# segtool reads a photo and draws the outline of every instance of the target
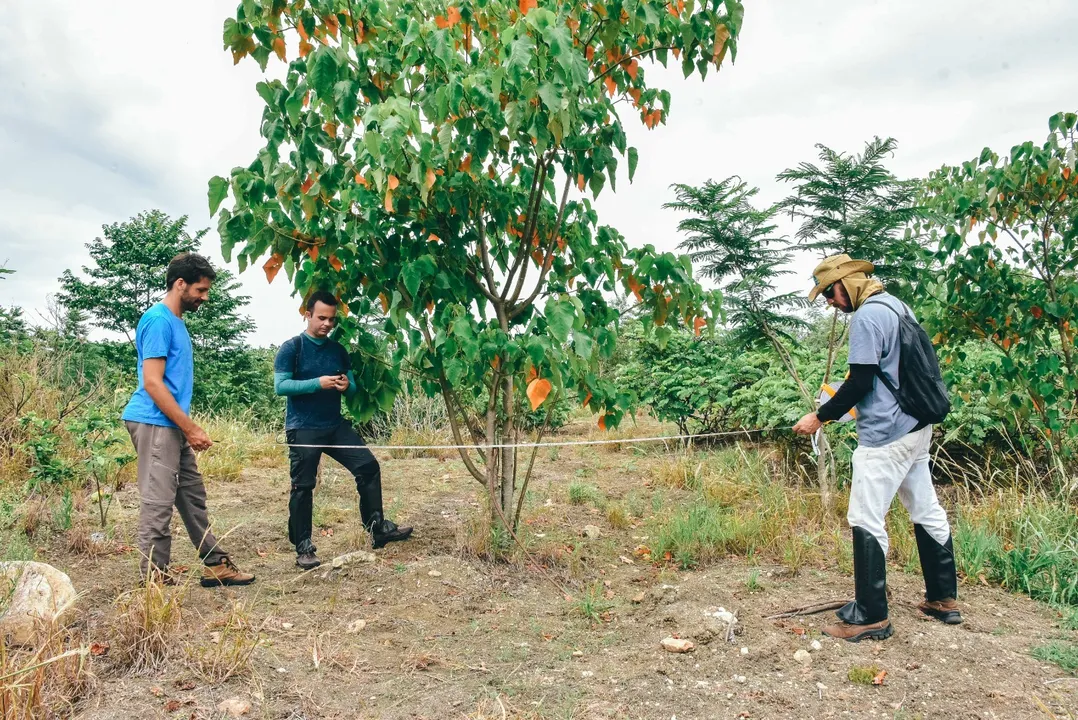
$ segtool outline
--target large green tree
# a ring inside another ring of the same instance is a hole
[[[1014,411],[1031,412],[1060,447],[1060,435],[1078,438],[1078,253],[1078,113],[1058,113],[1049,119],[1049,135],[1044,143],[1023,142],[1003,156],[986,147],[976,159],[933,172],[926,183],[926,199],[939,213],[931,224],[939,243],[938,257],[944,264],[942,273],[927,287],[936,302],[930,320],[939,332],[937,339],[951,350],[951,361],[965,359],[965,344],[971,340],[987,341],[999,349],[997,371],[984,381],[982,390],[1007,396]]]
[[[905,232],[912,222],[925,215],[925,210],[916,203],[918,186],[916,181],[898,179],[883,163],[894,152],[898,142],[893,138],[881,139],[877,137],[867,143],[860,154],[839,152],[818,143],[820,165],[804,162],[779,174],[777,179],[794,185],[794,193],[779,204],[779,208],[801,223],[794,237],[805,247],[823,256],[844,253],[876,264],[878,276],[908,281],[917,277],[923,268],[924,254],[920,236]]]
[[[562,0],[482,0],[458,3],[427,0],[244,0],[224,25],[224,41],[237,63],[248,55],[265,68],[274,57],[287,64],[285,79],[260,82],[256,89],[265,103],[260,130],[267,143],[250,164],[208,184],[211,213],[230,195],[235,203],[220,211],[219,231],[226,256],[235,256],[241,269],[265,255],[268,280],[283,267],[300,295],[322,286],[338,293],[352,315],[341,324],[340,336],[351,345],[360,388],[352,408],[360,420],[392,404],[402,366],[445,400],[455,438],[488,446],[477,455],[461,454],[471,474],[488,488],[496,514],[511,506],[517,486],[515,452],[490,446],[516,437],[515,387],[525,382],[533,406],[551,394],[574,393],[610,428],[631,408],[632,398],[595,372],[599,358],[614,352],[618,315],[608,301],[615,290],[631,293],[651,309],[655,333],[668,334],[675,323],[713,322],[717,308],[692,280],[689,260],[646,246],[632,249],[615,229],[602,225],[584,190],[596,196],[623,171],[632,180],[638,152],[627,146],[622,114],[638,117],[649,129],[664,123],[672,104],[669,93],[648,83],[647,61],[678,62],[686,75],[704,75],[734,54],[744,9],[738,0],[643,0],[579,3]],[[364,332],[355,316],[385,315],[379,333]],[[468,411],[477,395],[484,410],[478,416]]]

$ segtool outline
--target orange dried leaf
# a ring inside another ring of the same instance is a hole
[[[583,174],[578,174],[577,179],[577,183],[579,190],[583,191],[585,187],[585,178]]]
[[[872,684],[878,686],[883,685],[887,672],[886,670],[882,670],[872,679]]]
[[[368,182],[365,177],[358,173],[355,176],[356,183],[366,187],[368,186]]]
[[[305,194],[309,192],[315,181],[315,176],[312,172],[301,185],[301,192]]]
[[[326,132],[331,138],[336,138],[337,132],[337,125],[332,122],[328,122],[324,124],[323,128]]]
[[[434,311],[435,307],[433,301],[428,301],[426,308],[427,312],[432,315]]]
[[[272,42],[272,49],[281,61],[286,61],[286,47],[284,37],[276,37]]]
[[[681,50],[679,47],[675,47],[671,49],[674,56],[676,60],[680,58]]]
[[[545,400],[549,395],[552,389],[552,386],[549,380],[536,378],[528,384],[527,393],[533,411],[537,409]]]
[[[335,254],[331,254],[329,258],[329,263],[335,271],[340,272],[343,268],[343,263],[339,260]]]
[[[306,108],[309,106],[310,100],[310,91],[307,91],[304,96],[303,101],[303,107]]]
[[[533,9],[537,8],[537,0],[519,0],[519,10],[522,15],[526,16],[529,11]]]
[[[449,28],[457,24],[461,19],[461,13],[459,9],[454,6],[447,7],[447,24]]]
[[[335,15],[328,15],[324,20],[325,26],[332,37],[337,38],[339,26],[339,21]]]
[[[430,242],[440,242],[441,238],[435,234],[431,233],[428,238],[429,243]]]
[[[615,94],[617,88],[616,83],[613,78],[608,74],[604,79],[604,83],[609,94],[612,98]]]
[[[396,189],[399,185],[399,179],[394,175],[388,175],[388,186],[391,191]]]
[[[583,407],[587,407],[591,400],[593,396],[591,392],[589,391],[586,396],[582,404]]]
[[[707,326],[707,322],[704,318],[700,317],[696,317],[694,320],[694,327],[695,335],[699,337],[703,328]]]
[[[91,644],[90,649],[90,653],[95,656],[102,656],[108,653],[111,645],[107,642],[98,643],[96,642]]]
[[[301,58],[306,58],[314,48],[312,43],[305,39],[301,39],[299,46],[299,54]]]
[[[588,45],[585,50],[585,56],[587,61],[590,62],[593,60],[595,52],[594,46]]]
[[[607,428],[605,417],[605,414],[600,416],[597,424],[600,430],[606,430]]]
[[[389,307],[389,303],[388,299],[384,293],[380,293],[378,297],[380,301],[383,308],[383,312],[388,314]]]
[[[530,365],[526,377],[526,382],[530,383],[530,382],[538,378],[538,372],[534,365]]]
[[[626,71],[632,80],[636,80],[638,75],[639,65],[636,59],[632,59],[625,67]]]
[[[391,213],[393,212],[393,191],[389,189],[386,193],[384,201],[384,208],[386,212]]]
[[[671,2],[668,6],[668,10],[671,15],[676,18],[679,18],[678,10],[675,3]]]
[[[459,170],[466,173],[470,172],[472,160],[472,155],[468,154],[459,166]]]
[[[263,266],[263,267],[268,283],[272,283],[277,274],[283,265],[284,260],[283,256],[277,253],[271,254],[271,256]]]
[[[318,245],[313,244],[307,247],[307,253],[312,261],[317,261],[319,256],[319,250]]]
[[[500,370],[500,356],[495,356],[491,362],[491,365],[494,370]]]
[[[436,180],[436,176],[432,169],[428,168],[426,172],[425,179],[425,185],[428,190],[433,186]]]

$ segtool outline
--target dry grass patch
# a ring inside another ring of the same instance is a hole
[[[249,676],[251,671],[251,657],[261,642],[258,631],[252,625],[247,607],[243,602],[233,602],[226,617],[212,624],[210,632],[198,642],[188,643],[187,650],[189,663],[194,671],[207,683],[221,683],[231,678]]]
[[[74,704],[89,694],[96,682],[91,669],[91,649],[67,628],[55,627],[50,630],[45,641],[33,649],[9,647],[4,637],[0,637],[0,719],[9,720],[67,716],[73,714]]]
[[[178,641],[183,629],[182,603],[187,591],[187,584],[171,587],[165,586],[151,575],[142,587],[126,592],[116,599],[113,626],[113,655],[119,664],[128,668],[134,673],[149,673],[160,669],[178,646]]]

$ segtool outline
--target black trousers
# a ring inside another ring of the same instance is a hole
[[[289,445],[316,445],[324,447],[289,447],[291,479],[288,532],[289,539],[299,553],[313,551],[312,532],[313,494],[319,462],[324,452],[343,466],[354,476],[360,503],[360,513],[364,526],[369,529],[376,515],[380,519],[383,513],[380,471],[380,466],[373,454],[365,447],[358,448],[340,447],[365,445],[364,439],[345,421],[335,428],[322,430],[306,429],[286,430],[286,438]]]

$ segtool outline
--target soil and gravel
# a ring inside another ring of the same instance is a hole
[[[78,708],[81,718],[211,718],[228,716],[223,700],[252,718],[628,718],[678,720],[713,718],[1061,718],[1078,716],[1078,679],[1030,655],[1030,648],[1066,635],[1054,611],[1025,597],[975,583],[961,587],[964,624],[953,628],[924,618],[913,608],[922,590],[919,576],[890,567],[894,636],[885,642],[841,643],[819,634],[831,613],[778,620],[763,617],[806,604],[845,598],[852,593],[852,579],[829,567],[804,568],[792,576],[781,567],[733,558],[689,571],[633,553],[647,543],[648,517],[617,530],[593,507],[569,504],[567,486],[582,475],[614,501],[633,491],[649,499],[649,467],[663,460],[658,452],[644,456],[585,448],[541,453],[522,535],[546,570],[525,561],[492,563],[467,552],[470,528],[480,513],[479,486],[454,459],[381,459],[389,515],[416,528],[414,540],[378,550],[375,559],[299,573],[285,536],[288,478],[284,453],[249,467],[235,481],[208,481],[211,517],[238,565],[259,575],[250,588],[204,590],[194,582],[184,591],[184,628],[163,671],[135,677],[105,656],[94,658],[98,687]],[[40,556],[68,572],[81,594],[79,623],[91,640],[109,641],[116,597],[135,586],[137,559],[131,551],[91,557],[71,554],[58,542]],[[330,461],[317,494],[316,542],[325,560],[364,548],[351,480]],[[244,673],[215,685],[198,676],[192,654],[213,643],[225,617],[235,610],[261,640]],[[132,544],[138,501],[134,487],[121,491],[113,508],[116,542]],[[197,560],[177,519],[173,561],[197,568]],[[695,649],[681,654],[668,653],[660,643],[669,637],[689,639]],[[880,686],[851,682],[851,667],[883,678]],[[584,525],[599,527],[599,537],[584,537]],[[721,609],[737,617],[732,629]]]

